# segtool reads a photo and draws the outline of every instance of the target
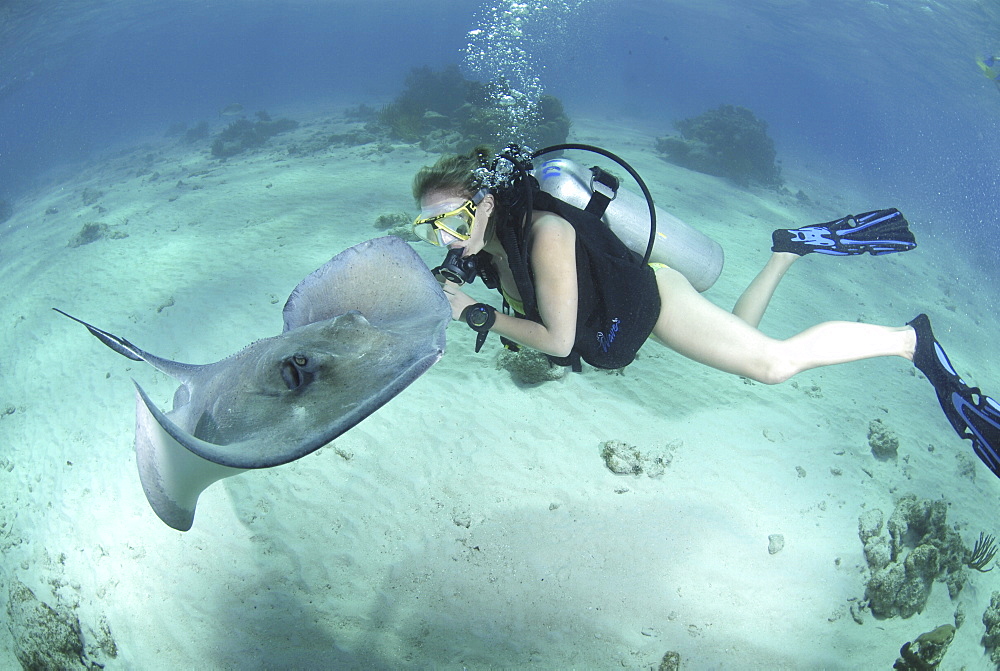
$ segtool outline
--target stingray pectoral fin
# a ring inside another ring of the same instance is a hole
[[[241,473],[245,470],[226,466],[202,458],[179,443],[165,428],[164,423],[180,431],[151,401],[136,382],[136,433],[135,444],[137,464],[141,482],[148,501],[159,518],[169,526],[180,531],[186,531],[191,528],[199,495],[208,486],[220,479]]]
[[[283,310],[285,332],[306,324],[328,319],[357,310],[371,323],[379,327],[412,320],[415,315],[426,315],[432,320],[443,316],[447,323],[451,317],[451,309],[440,284],[414,249],[398,237],[386,236],[361,243],[344,250],[300,282],[290,295]]]
[[[186,471],[175,469],[178,474],[196,479],[190,484],[179,478],[174,480],[166,498],[181,501],[180,492],[195,491],[194,500],[189,494],[185,500],[193,507],[197,494],[214,481],[245,470],[267,468],[286,464],[313,452],[327,444],[375,412],[409,385],[441,358],[444,348],[430,346],[423,355],[413,358],[364,398],[359,398],[348,411],[337,411],[331,407],[325,422],[302,426],[289,415],[276,416],[249,433],[246,439],[223,444],[215,444],[198,438],[179,426],[150,399],[137,383],[136,390],[143,407],[137,409],[137,417],[146,416],[157,425],[144,430],[147,435],[159,437],[157,442],[190,452],[200,467]],[[168,463],[185,463],[178,457],[173,457]],[[206,463],[226,470],[209,470]],[[156,453],[171,455],[173,450],[160,450]],[[137,418],[137,449],[140,422]]]

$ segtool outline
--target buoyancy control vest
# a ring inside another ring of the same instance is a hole
[[[578,369],[580,359],[597,368],[610,369],[622,368],[633,361],[638,350],[652,332],[660,313],[660,299],[654,271],[639,254],[627,247],[597,215],[564,202],[543,191],[538,191],[533,199],[535,209],[554,213],[569,222],[576,232],[576,255],[578,298],[576,337],[570,357],[550,357],[553,362]],[[527,318],[540,322],[536,308]]]
[[[580,359],[598,368],[617,369],[630,364],[654,327],[660,312],[659,294],[654,271],[647,265],[650,260],[671,266],[686,275],[700,292],[710,287],[721,272],[723,257],[720,245],[682,221],[656,208],[642,178],[624,161],[608,151],[588,145],[566,144],[547,148],[530,155],[531,159],[556,151],[576,149],[597,153],[616,162],[635,179],[645,199],[618,187],[618,180],[596,167],[589,171],[563,157],[546,161],[536,170],[517,145],[510,145],[495,161],[493,171],[502,160],[507,162],[502,172],[513,177],[502,192],[507,208],[518,212],[497,230],[498,239],[505,250],[516,285],[524,304],[524,317],[541,323],[536,304],[528,246],[532,210],[550,211],[568,221],[575,229],[578,291],[578,309],[576,339],[570,357],[549,357],[556,363],[580,370]],[[490,288],[498,288],[498,279],[491,271],[491,263],[481,263],[478,272]],[[657,231],[657,221],[664,221],[664,230]],[[517,347],[508,340],[503,339],[506,345]]]

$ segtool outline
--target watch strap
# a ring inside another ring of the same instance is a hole
[[[471,328],[477,332],[475,348],[475,352],[479,353],[485,341],[490,330],[495,323],[496,319],[496,310],[492,306],[481,303],[477,303],[467,307],[464,312],[464,317],[466,322]],[[485,321],[478,323],[477,318],[485,317]]]

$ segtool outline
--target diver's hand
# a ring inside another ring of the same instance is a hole
[[[454,320],[458,320],[462,318],[462,313],[467,307],[477,302],[463,292],[458,284],[445,280],[442,286],[444,292],[451,306]]]

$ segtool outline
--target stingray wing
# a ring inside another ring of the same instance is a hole
[[[304,279],[292,292],[283,309],[284,331],[356,310],[375,326],[408,322],[424,317],[432,325],[446,315],[450,320],[450,307],[440,285],[411,246],[398,237],[387,236],[358,244],[338,254]]]
[[[322,398],[323,391],[329,391],[330,403],[319,407],[314,401],[269,404],[265,409],[253,408],[253,419],[240,426],[239,436],[231,442],[215,443],[198,437],[172,420],[171,414],[161,411],[136,382],[137,393],[148,411],[171,437],[189,451],[204,459],[227,467],[244,470],[273,467],[296,460],[322,447],[353,427],[387,403],[438,361],[444,349],[430,347],[401,358],[399,351],[393,352],[391,358],[378,363],[361,360],[351,363],[349,389],[320,388],[315,392]]]
[[[319,424],[295,421],[296,410],[303,406],[293,407],[289,412],[257,427],[249,427],[243,440],[222,445],[200,439],[174,422],[168,414],[161,411],[136,382],[136,458],[143,489],[151,506],[163,522],[182,532],[191,528],[199,494],[217,480],[251,469],[264,468],[284,464],[313,452],[353,427],[380,408],[439,360],[444,350],[432,348],[386,376],[366,376],[357,380],[367,387],[378,384],[348,404],[331,403],[325,416]]]
[[[439,285],[418,255],[399,238],[382,238],[347,249],[304,280],[292,294],[285,309],[286,330],[282,335],[252,344],[237,355],[203,368],[213,376],[200,375],[193,381],[189,403],[171,413],[162,412],[137,383],[136,449],[140,475],[149,503],[166,524],[183,531],[191,527],[199,493],[216,480],[250,469],[265,468],[291,462],[325,445],[379,409],[433,365],[443,354],[451,309]]]

